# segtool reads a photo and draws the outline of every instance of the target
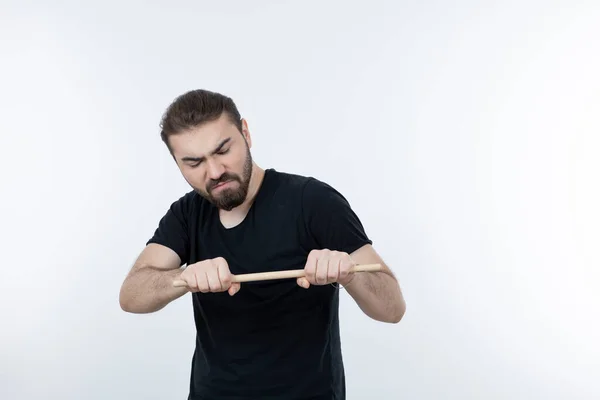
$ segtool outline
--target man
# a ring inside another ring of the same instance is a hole
[[[339,334],[338,300],[340,284],[367,316],[379,321],[398,323],[405,313],[405,304],[398,282],[373,247],[359,219],[343,196],[329,185],[316,179],[258,167],[250,153],[252,142],[248,127],[231,98],[201,89],[182,94],[166,110],[161,123],[161,135],[183,176],[193,189],[172,203],[123,283],[120,294],[122,310],[133,313],[154,313],[190,291],[197,333],[196,347],[192,360],[189,399],[320,399],[345,399],[345,381]],[[232,283],[232,274],[239,274],[304,268],[303,278],[245,283]],[[348,272],[354,264],[382,263],[384,272]],[[188,287],[174,287],[174,280],[184,280]]]

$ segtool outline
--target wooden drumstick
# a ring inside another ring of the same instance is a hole
[[[253,273],[233,275],[232,282],[236,283],[241,282],[249,282],[271,280],[297,278],[304,277],[305,275],[304,269],[299,269],[295,270],[288,270],[267,272]],[[362,264],[350,268],[350,272],[374,272],[383,270],[381,264]],[[181,280],[175,280],[172,286],[179,287],[186,287],[187,285],[185,281]]]

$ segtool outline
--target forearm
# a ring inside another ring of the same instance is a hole
[[[398,283],[394,276],[385,272],[363,272],[359,273],[355,273],[351,281],[343,286],[364,313],[373,319],[384,322],[397,323],[402,319],[406,308],[404,299]]]
[[[188,292],[187,288],[174,287],[172,283],[181,273],[181,269],[167,270],[163,270],[149,266],[145,266],[134,271],[126,278],[121,288],[120,295],[120,302],[121,308],[125,311],[133,313],[149,313],[157,311],[163,308],[168,304]]]

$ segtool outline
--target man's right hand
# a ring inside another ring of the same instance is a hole
[[[180,277],[181,280],[185,281],[188,287],[191,292],[200,292],[204,293],[215,292],[222,292],[227,291],[232,296],[238,292],[240,288],[240,283],[231,282],[233,277],[230,271],[226,260],[222,257],[218,257],[213,259],[204,260],[190,265],[185,268]]]

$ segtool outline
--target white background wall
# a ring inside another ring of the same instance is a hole
[[[253,153],[260,166],[320,177],[343,192],[360,215],[375,245],[398,275],[409,307],[400,325],[386,325],[368,320],[345,294],[342,306],[343,343],[350,399],[597,399],[600,395],[600,357],[598,311],[600,216],[600,2],[596,1],[344,1],[257,1],[179,2],[1,2],[0,95],[1,160],[0,399],[185,399],[194,337],[190,297],[181,298],[156,315],[129,315],[119,309],[118,294],[122,279],[170,203],[189,189],[159,138],[158,121],[171,99],[189,89],[208,88],[232,96],[249,122],[254,142]]]

